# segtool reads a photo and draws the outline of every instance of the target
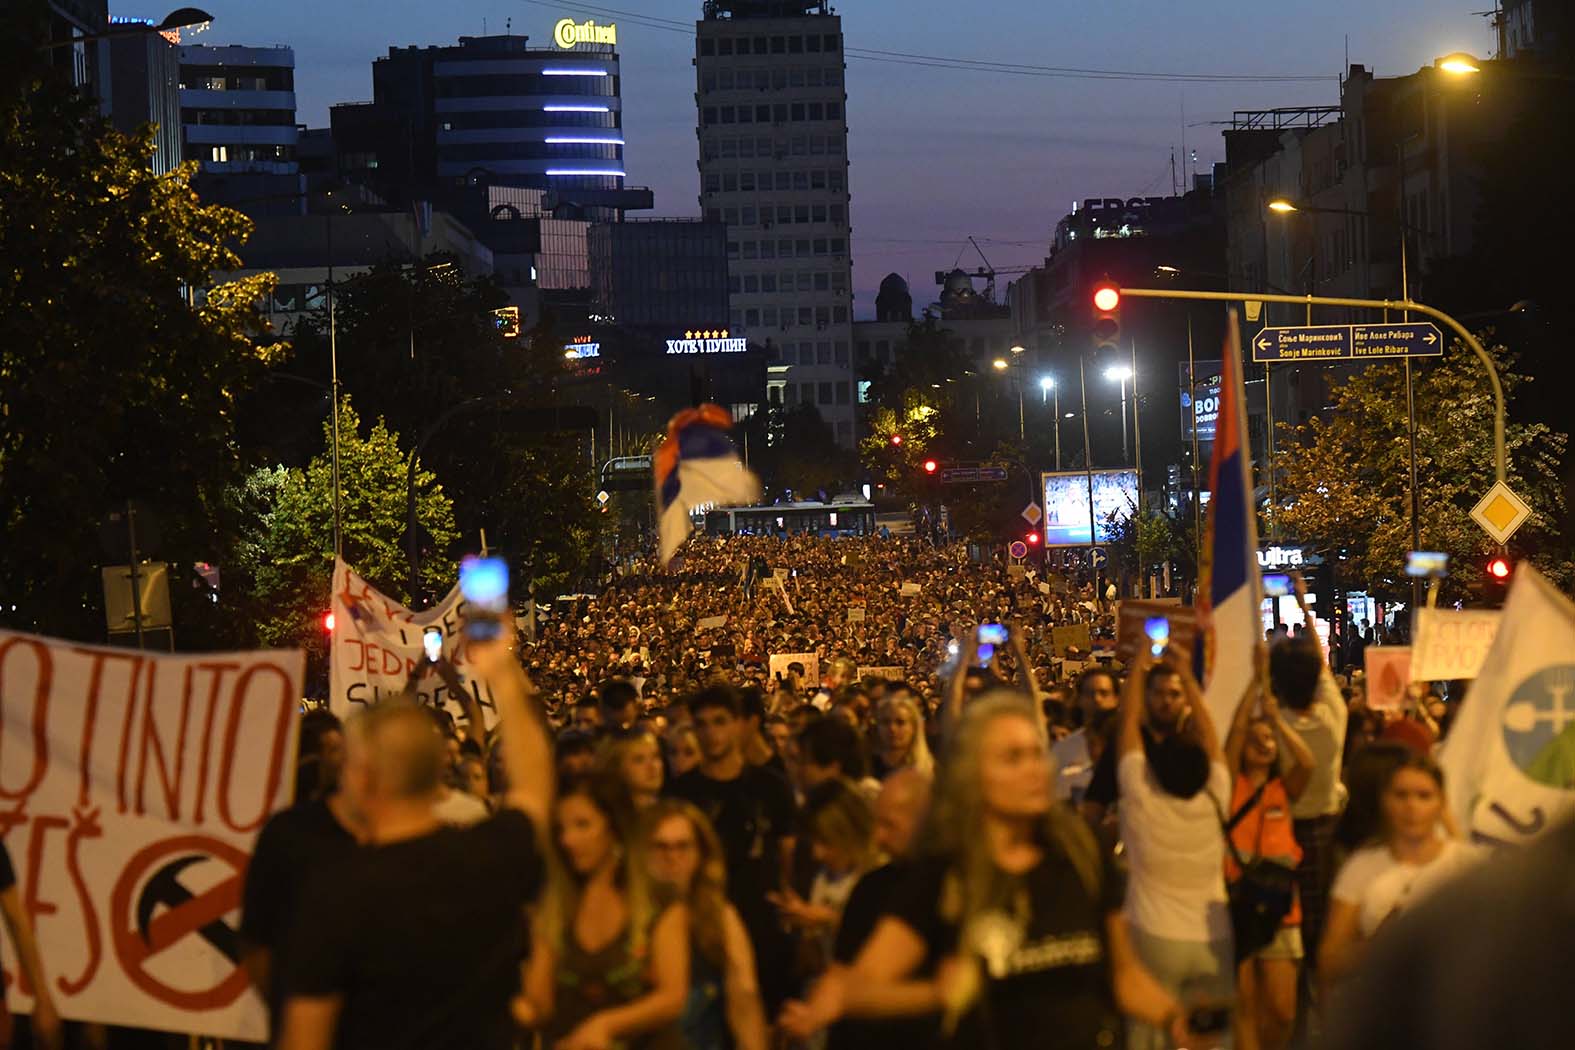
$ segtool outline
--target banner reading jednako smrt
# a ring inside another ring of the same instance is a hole
[[[237,933],[244,875],[257,830],[291,798],[304,659],[299,651],[162,655],[0,631],[0,832],[15,868],[22,907],[31,915],[54,1002],[68,1019],[258,1041],[266,1038],[266,1011],[242,968]],[[32,998],[6,938],[7,1005],[16,1012],[30,1012]]]
[[[496,721],[496,711],[488,684],[470,680],[461,643],[466,603],[457,585],[431,609],[415,612],[379,591],[341,560],[336,563],[331,607],[334,618],[330,652],[330,710],[345,719],[370,706],[399,695],[414,676],[416,700],[421,703],[442,708],[458,719],[463,713],[461,701],[435,671],[427,667],[422,635],[430,628],[442,633],[444,658],[453,668],[463,685],[478,702],[489,729]]]

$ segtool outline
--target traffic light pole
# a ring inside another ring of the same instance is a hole
[[[1164,289],[1126,288],[1119,288],[1119,295],[1136,298],[1244,303],[1248,301],[1342,307],[1386,311],[1415,311],[1444,324],[1475,353],[1488,377],[1494,399],[1494,448],[1496,481],[1507,484],[1507,457],[1505,437],[1506,406],[1502,383],[1492,359],[1475,336],[1453,317],[1433,307],[1406,298],[1400,301],[1336,297],[1280,295],[1257,292],[1218,292]]]

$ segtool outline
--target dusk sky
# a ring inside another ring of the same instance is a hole
[[[1235,110],[1336,103],[1345,52],[1380,75],[1404,75],[1451,51],[1492,52],[1492,37],[1479,0],[1444,5],[1433,0],[1323,0],[1315,2],[1109,0],[1099,4],[1020,0],[849,0],[839,6],[848,47],[1030,65],[1232,76],[1322,76],[1320,81],[1181,83],[1080,79],[920,66],[849,57],[847,77],[856,316],[870,316],[879,279],[892,270],[909,277],[917,307],[934,299],[933,270],[980,264],[965,238],[974,234],[996,268],[1022,267],[1042,260],[1050,233],[1075,199],[1171,193],[1171,149],[1184,176],[1182,137],[1202,173],[1224,157],[1220,125]],[[207,0],[214,27],[187,42],[294,47],[299,121],[325,127],[331,103],[371,99],[371,61],[393,45],[452,44],[459,36],[512,31],[547,47],[553,22],[564,16],[619,22],[628,183],[654,189],[657,216],[698,214],[692,31],[673,24],[698,17],[701,2],[608,0],[619,11],[640,12],[645,24],[600,7],[526,0],[339,0]],[[162,14],[115,4],[113,14]]]

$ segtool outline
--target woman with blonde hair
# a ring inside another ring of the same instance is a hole
[[[1121,891],[1108,861],[1081,819],[1054,800],[1052,764],[1037,714],[1021,696],[996,691],[965,707],[941,773],[924,844],[905,885],[852,966],[819,981],[806,1002],[787,1004],[781,1022],[792,1035],[807,1035],[844,1016],[877,1017],[941,1013],[949,1046],[1006,1049],[1046,1045],[1113,1046],[1121,1039],[1121,1013],[1164,1027],[1180,1045],[1189,1045],[1183,1006],[1151,977],[1138,960],[1121,913]],[[924,972],[926,958],[940,959],[932,974]]]
[[[782,920],[806,938],[804,964],[812,975],[823,971],[831,960],[833,938],[848,898],[860,878],[883,861],[875,842],[875,819],[873,807],[859,787],[843,777],[817,783],[806,794],[800,820],[817,866],[807,900],[790,888],[767,896],[777,907]]]
[[[741,918],[726,897],[726,862],[715,832],[698,808],[682,800],[665,798],[644,812],[640,840],[653,879],[688,908],[691,955],[689,993],[679,1027],[685,1045],[693,1050],[721,1050],[730,1045],[740,1050],[765,1050],[767,1043],[766,1023],[757,985],[753,948]]]
[[[664,779],[663,757],[661,747],[655,735],[644,728],[638,727],[615,732],[603,740],[598,747],[595,767],[597,775],[617,788],[624,797],[630,810],[637,813],[655,804],[660,797]]]
[[[1319,979],[1327,986],[1349,974],[1365,954],[1370,939],[1395,916],[1413,907],[1442,884],[1479,860],[1482,853],[1456,836],[1446,806],[1443,772],[1431,758],[1408,751],[1390,766],[1377,794],[1381,825],[1377,839],[1349,856],[1334,879],[1328,916],[1319,947]]]
[[[876,779],[883,780],[898,769],[911,767],[925,776],[933,776],[934,760],[927,742],[924,718],[917,703],[905,690],[888,696],[878,706],[876,719],[877,745],[872,756],[871,771]]]
[[[549,885],[541,908],[532,918],[532,952],[523,967],[523,992],[513,1003],[514,1018],[523,1027],[540,1031],[544,1045],[557,1050],[604,1050],[615,1043],[630,1050],[676,1050],[684,1045],[677,1029],[689,990],[688,910],[679,902],[662,908],[644,862],[623,834],[623,803],[614,786],[589,778],[567,789],[554,806],[553,849],[549,854]]]

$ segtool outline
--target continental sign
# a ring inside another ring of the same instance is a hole
[[[594,44],[617,45],[617,24],[599,25],[592,20],[578,23],[571,19],[566,18],[557,22],[554,29],[554,40],[560,48],[568,49],[580,44]]]

